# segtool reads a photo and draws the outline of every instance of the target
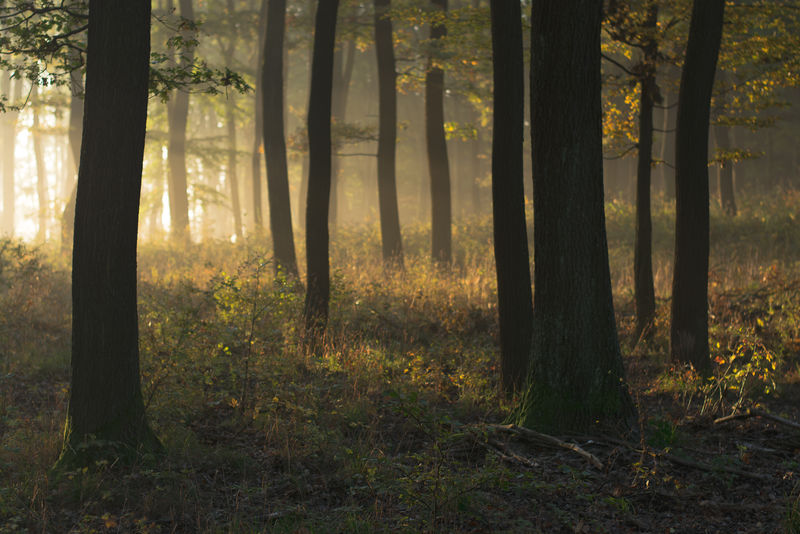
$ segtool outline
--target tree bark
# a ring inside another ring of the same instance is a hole
[[[644,54],[640,84],[639,137],[636,188],[636,220],[634,254],[634,296],[636,312],[636,329],[635,334],[637,338],[643,335],[650,338],[655,317],[655,300],[652,261],[651,177],[653,134],[653,109],[657,95],[656,77],[657,43],[652,37],[643,49]],[[642,29],[649,34],[656,34],[658,11],[658,5],[652,2],[648,7],[646,21]]]
[[[161,447],[146,423],[139,376],[136,256],[139,205],[148,95],[150,36],[150,2],[141,0],[125,2],[90,0],[87,56],[86,107],[76,207],[72,289],[73,305],[71,383],[64,446],[60,463],[90,465],[99,456],[125,456],[141,448],[152,450]]]
[[[531,114],[533,149],[534,219],[534,313],[531,357],[531,386],[521,419],[528,425],[556,431],[575,430],[582,431],[596,424],[628,425],[635,412],[624,381],[624,372],[616,330],[610,280],[603,200],[600,45],[601,3],[590,0],[572,0],[556,3],[545,0],[535,0],[532,7]]]
[[[710,371],[708,340],[708,299],[709,221],[708,143],[711,96],[722,32],[724,0],[694,0],[685,60],[680,85],[676,137],[676,224],[674,269],[672,291],[671,356],[674,361],[693,365],[699,372],[706,373]]]
[[[255,104],[253,147],[251,157],[251,178],[253,198],[253,214],[256,233],[261,233],[263,225],[261,167],[263,148],[263,84],[262,80],[264,75],[264,45],[266,34],[267,5],[269,0],[261,0],[258,31],[259,35],[259,46],[258,46],[254,96]]]
[[[527,378],[533,315],[531,287],[530,265],[524,207],[523,141],[524,80],[521,11],[520,3],[503,0],[493,0],[490,5],[494,72],[492,163],[492,187],[494,247],[497,276],[501,358],[501,377],[504,390],[509,393],[521,390]]]
[[[175,90],[172,99],[167,105],[168,129],[168,160],[169,170],[168,193],[170,209],[171,237],[177,243],[184,245],[190,243],[188,185],[186,163],[186,130],[188,121],[189,103],[189,93],[182,90]],[[179,0],[180,12],[182,18],[194,20],[194,13],[192,0]],[[191,64],[194,58],[194,50],[186,50],[180,61],[185,66]]]
[[[286,7],[286,0],[269,0],[267,18],[267,31],[264,43],[264,61],[262,82],[264,103],[263,118],[265,151],[267,166],[267,182],[270,213],[270,228],[272,233],[276,271],[281,270],[290,276],[296,276],[298,271],[293,234],[287,160],[284,128],[283,59]]]
[[[381,229],[383,259],[386,264],[394,264],[402,269],[403,263],[402,240],[400,227],[396,179],[397,100],[395,60],[391,18],[387,14],[392,0],[375,0],[375,36],[379,92],[379,135],[377,155],[379,212]]]
[[[49,202],[48,198],[47,171],[45,167],[44,149],[39,116],[40,111],[38,108],[40,104],[38,86],[34,81],[31,93],[32,109],[32,137],[37,176],[38,221],[37,236],[37,241],[41,243],[45,242],[47,237],[47,227]]]
[[[306,223],[307,290],[304,308],[305,330],[312,340],[320,340],[327,322],[330,290],[328,217],[331,181],[331,124],[334,48],[338,0],[319,0],[316,16],[310,94],[308,113],[309,175]]]
[[[425,106],[427,150],[430,180],[432,215],[432,256],[435,262],[444,265],[450,264],[452,257],[452,245],[451,222],[452,217],[450,175],[444,124],[444,73],[434,56],[429,55],[425,85]],[[434,47],[441,46],[442,39],[446,37],[447,31],[444,23],[435,23],[431,25],[430,37]],[[443,12],[447,12],[447,0],[431,0],[432,4]]]

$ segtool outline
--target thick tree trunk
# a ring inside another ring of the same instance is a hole
[[[72,294],[73,300],[72,375],[62,463],[92,464],[97,457],[127,455],[142,447],[151,450],[159,448],[158,440],[146,424],[139,375],[136,254],[139,204],[148,94],[150,35],[150,1],[113,2],[90,0],[89,13],[86,107],[76,207]]]
[[[583,431],[596,424],[629,424],[634,410],[624,382],[624,372],[616,330],[610,280],[603,200],[600,51],[601,3],[590,0],[572,0],[556,3],[545,0],[535,0],[532,7],[531,114],[533,149],[534,215],[534,262],[535,268],[531,387],[523,415],[526,424],[556,431],[571,430]]]
[[[691,364],[699,371],[705,373],[710,371],[708,340],[708,316],[707,309],[709,242],[708,140],[711,96],[722,32],[724,0],[694,0],[687,47],[680,87],[676,137],[676,223],[674,268],[672,292],[671,354],[674,361]]]
[[[190,243],[188,185],[186,163],[186,130],[188,121],[189,103],[189,95],[187,91],[178,90],[173,93],[172,99],[167,106],[168,128],[168,159],[169,171],[168,194],[170,207],[171,237],[177,243],[184,245]],[[183,18],[193,20],[194,16],[192,0],[179,0],[180,14]],[[194,59],[194,50],[185,50],[181,60],[184,65],[189,65]]]
[[[287,160],[284,127],[283,57],[286,7],[286,0],[269,0],[267,19],[267,30],[264,46],[264,61],[262,83],[264,100],[263,119],[265,151],[267,166],[267,179],[270,220],[270,228],[273,240],[275,268],[293,276],[297,275],[297,264],[293,234]]]
[[[251,157],[251,179],[253,198],[253,215],[256,234],[260,234],[263,228],[261,171],[263,147],[263,96],[264,54],[264,44],[266,32],[267,5],[269,0],[261,0],[261,7],[259,17],[259,46],[258,46],[254,96],[255,106],[253,147]]]
[[[32,89],[31,95],[33,120],[32,121],[32,137],[37,176],[37,184],[38,216],[37,241],[41,243],[46,241],[47,235],[48,207],[49,207],[47,177],[47,170],[45,166],[44,149],[41,129],[39,117],[40,111],[38,108],[40,104],[38,85],[34,83]]]
[[[510,393],[523,390],[527,376],[533,319],[530,266],[524,206],[523,157],[524,81],[521,9],[519,1],[491,0],[491,17],[494,75],[492,167],[492,186],[494,249],[496,266],[500,336],[502,383],[504,390]]]
[[[392,0],[375,0],[375,36],[379,91],[379,136],[377,153],[379,210],[382,240],[383,259],[385,263],[393,263],[402,269],[403,257],[396,182],[397,97],[394,49],[391,20],[387,13]]]
[[[427,149],[430,180],[432,215],[432,256],[435,262],[445,265],[452,261],[451,202],[450,175],[444,124],[444,73],[434,56],[429,56],[425,85],[425,108]],[[430,36],[433,43],[441,41],[447,35],[446,27],[443,23],[432,24]],[[430,0],[436,8],[447,12],[447,0]]]
[[[652,262],[651,178],[653,134],[653,109],[657,94],[656,77],[657,45],[655,40],[651,40],[644,49],[643,74],[640,80],[640,96],[638,155],[636,187],[636,221],[634,255],[634,296],[636,312],[636,337],[650,337],[655,314],[655,301]],[[645,31],[656,33],[658,9],[657,4],[653,3],[648,8],[647,17],[644,27]]]
[[[327,323],[330,289],[328,219],[331,179],[331,121],[334,49],[338,0],[319,0],[316,15],[310,97],[308,112],[309,176],[306,222],[307,288],[304,310],[305,328],[312,340],[320,339]]]

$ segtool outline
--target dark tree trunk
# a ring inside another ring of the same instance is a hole
[[[429,56],[425,85],[425,112],[427,149],[430,180],[432,215],[432,258],[439,264],[448,264],[452,261],[451,202],[450,175],[444,124],[444,73],[436,58]],[[446,26],[442,23],[431,24],[430,38],[433,43],[440,42],[447,34]],[[447,12],[447,0],[431,0],[435,8]]]
[[[264,65],[262,70],[264,139],[267,168],[267,181],[270,218],[270,228],[273,240],[275,268],[293,276],[297,275],[297,264],[293,234],[287,160],[284,127],[283,58],[286,6],[286,0],[269,0],[267,18],[267,31],[264,43]]]
[[[655,316],[655,301],[652,262],[651,178],[653,134],[653,109],[657,95],[656,78],[657,44],[652,38],[644,48],[643,73],[640,79],[640,96],[638,158],[636,188],[636,219],[634,257],[634,296],[636,312],[636,337],[650,337]],[[648,6],[647,17],[643,28],[645,32],[656,33],[658,10],[657,4],[653,3]]]
[[[83,77],[79,69],[75,69],[70,74],[70,112],[68,137],[71,156],[74,167],[74,174],[77,175],[80,156],[84,102],[83,93]],[[77,179],[75,179],[67,202],[64,208],[61,218],[61,251],[67,251],[72,247],[75,212],[75,205],[77,190]]]
[[[705,373],[710,370],[707,301],[708,281],[709,237],[708,140],[711,96],[722,32],[724,0],[694,0],[685,60],[680,85],[676,138],[676,223],[674,268],[672,294],[671,355],[674,361],[691,364],[699,371]]]
[[[533,316],[529,256],[524,205],[523,160],[523,135],[524,81],[521,9],[519,1],[491,0],[491,17],[494,75],[492,167],[492,187],[494,247],[497,275],[502,381],[504,390],[510,393],[521,391],[527,377]]]
[[[146,423],[139,374],[136,255],[139,205],[148,95],[150,35],[150,1],[113,2],[90,0],[87,57],[86,105],[76,207],[72,289],[73,305],[71,385],[64,448],[60,462],[90,464],[98,456],[118,456],[140,448],[159,449],[159,442]]]
[[[527,424],[551,430],[584,430],[595,424],[628,424],[634,411],[624,380],[624,372],[616,330],[610,280],[603,200],[600,52],[601,3],[593,0],[572,0],[556,3],[545,0],[535,0],[532,7],[531,114],[533,149],[534,218],[534,312],[531,359],[532,383],[523,419]]]
[[[190,241],[188,187],[186,163],[186,130],[188,121],[189,103],[189,93],[182,90],[176,90],[167,106],[168,128],[168,161],[169,169],[168,194],[170,207],[171,235],[175,242],[185,245]],[[193,20],[194,16],[192,0],[179,0],[180,14],[183,18]],[[193,60],[193,50],[185,50],[180,61],[185,65],[190,64]]]
[[[253,197],[253,214],[256,233],[261,233],[263,225],[261,167],[263,148],[263,85],[262,81],[264,73],[264,46],[266,30],[267,5],[269,0],[261,0],[261,7],[259,17],[259,48],[258,46],[254,97],[255,103],[254,130],[253,145],[251,157],[251,178]]]
[[[331,180],[331,121],[334,49],[338,0],[319,0],[316,15],[310,97],[308,112],[309,167],[308,197],[306,215],[307,290],[304,308],[305,327],[308,335],[315,340],[320,338],[327,322],[330,290],[328,217]]]
[[[662,172],[665,200],[670,201],[675,201],[675,176],[674,161],[675,131],[674,131],[677,112],[677,108],[674,101],[669,98],[669,93],[664,102],[662,129],[662,135],[661,158],[663,162],[661,166]]]
[[[402,241],[400,228],[396,180],[397,101],[395,61],[391,19],[387,15],[391,0],[375,0],[375,37],[377,60],[379,92],[379,136],[377,153],[379,210],[382,240],[382,250],[384,263],[393,263],[402,268],[403,262]]]
[[[33,106],[32,133],[34,153],[34,158],[36,166],[37,178],[38,220],[37,237],[37,241],[43,242],[47,239],[48,202],[47,171],[45,167],[43,142],[40,127],[39,115],[40,111],[38,108],[40,104],[38,93],[38,86],[35,82],[32,88],[31,97]]]

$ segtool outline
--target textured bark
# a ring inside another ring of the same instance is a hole
[[[377,155],[379,212],[381,229],[383,261],[387,263],[393,263],[402,268],[403,262],[402,241],[400,228],[396,178],[397,101],[395,60],[391,19],[386,15],[392,0],[375,0],[375,36],[379,91],[379,135]]]
[[[263,147],[263,93],[264,45],[266,30],[267,4],[269,0],[261,0],[261,6],[259,16],[259,47],[258,45],[254,97],[255,102],[254,109],[254,133],[251,160],[251,181],[253,197],[253,214],[256,233],[261,233],[263,225],[261,170]]]
[[[616,330],[610,280],[603,200],[600,51],[601,3],[590,0],[572,0],[556,3],[545,0],[535,0],[532,7],[531,116],[533,147],[534,218],[534,312],[531,359],[532,381],[522,420],[527,424],[556,431],[583,430],[595,424],[629,424],[634,410],[624,382],[624,372]]]
[[[697,370],[704,373],[710,370],[708,339],[708,316],[707,309],[709,242],[708,140],[711,96],[720,44],[723,22],[724,0],[694,0],[685,60],[680,84],[676,139],[676,224],[674,269],[672,291],[671,356],[677,362],[692,364]]]
[[[174,92],[171,100],[167,106],[168,128],[168,162],[169,170],[168,193],[170,209],[171,231],[171,237],[176,243],[187,244],[190,240],[188,186],[186,163],[186,130],[188,121],[189,103],[189,92],[179,90]],[[180,14],[183,18],[193,20],[194,16],[192,0],[179,0]],[[181,64],[188,65],[193,61],[194,54],[193,50],[185,50],[181,59]],[[171,7],[172,1],[168,3]]]
[[[31,91],[32,111],[33,116],[32,121],[32,137],[37,176],[37,184],[38,216],[37,241],[44,242],[47,237],[48,205],[49,205],[47,179],[47,170],[45,166],[44,149],[39,117],[39,108],[40,103],[38,95],[38,86],[34,83]]]
[[[450,175],[444,124],[444,73],[432,56],[428,60],[428,65],[425,83],[425,109],[427,150],[430,180],[432,215],[432,258],[439,264],[449,264],[452,259],[452,240],[451,221],[452,217]],[[430,40],[434,43],[446,37],[446,28],[444,24],[431,24]],[[436,8],[447,12],[447,0],[430,0]]]
[[[309,176],[306,221],[307,290],[304,308],[305,329],[308,335],[315,340],[320,338],[327,322],[330,290],[328,214],[330,197],[331,175],[331,121],[334,49],[338,0],[320,0],[317,7],[308,116],[309,162]]]
[[[113,456],[142,447],[153,450],[159,447],[158,440],[146,424],[139,375],[136,257],[137,230],[148,94],[150,35],[150,2],[141,0],[124,2],[90,0],[89,15],[85,117],[76,208],[72,290],[73,304],[71,384],[62,463],[89,463],[99,455]]]
[[[501,377],[504,390],[510,393],[521,390],[527,377],[533,316],[529,256],[524,206],[523,141],[524,81],[521,8],[519,3],[505,0],[491,0],[491,20],[494,74],[492,169],[492,186],[494,249],[497,274],[501,359]]]
[[[644,56],[640,86],[639,130],[636,190],[636,218],[634,256],[634,295],[636,314],[636,338],[644,334],[648,338],[652,333],[652,327],[655,316],[655,302],[652,260],[651,178],[653,133],[653,109],[657,95],[656,79],[657,43],[651,39],[644,48]],[[657,22],[658,8],[656,3],[649,4],[644,30],[655,35]]]
[[[293,234],[287,160],[284,127],[283,58],[286,6],[286,0],[269,0],[267,19],[267,31],[264,43],[264,66],[262,70],[264,139],[267,168],[267,181],[270,218],[270,228],[273,240],[275,267],[293,276],[297,276],[297,264]]]

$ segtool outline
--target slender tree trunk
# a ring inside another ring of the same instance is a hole
[[[38,223],[37,242],[46,242],[47,234],[48,206],[49,205],[47,179],[47,170],[45,167],[43,142],[40,122],[39,118],[40,110],[38,109],[40,104],[38,84],[34,83],[31,90],[32,110],[33,117],[32,122],[32,135],[34,154],[34,159],[36,164],[37,176]]]
[[[283,51],[284,47],[286,0],[269,0],[267,19],[267,30],[264,46],[264,62],[262,83],[264,103],[264,116],[263,120],[265,149],[267,165],[267,180],[270,217],[270,227],[272,235],[276,270],[283,270],[287,275],[297,276],[297,264],[293,234],[287,160],[284,127]]]
[[[253,198],[253,211],[256,233],[261,233],[263,226],[261,168],[263,148],[263,90],[264,62],[264,45],[266,33],[267,5],[269,0],[261,0],[261,5],[259,17],[259,41],[255,82],[255,93],[254,97],[255,103],[254,130],[253,145],[251,157],[251,175]]]
[[[84,102],[83,94],[84,90],[83,83],[83,77],[81,71],[73,65],[73,69],[70,73],[70,111],[68,137],[71,157],[74,167],[74,174],[76,178],[71,188],[71,192],[61,216],[61,251],[67,251],[72,247],[75,212],[75,205],[77,190],[77,174],[80,157]],[[76,64],[81,59],[78,53],[73,60]]]
[[[722,32],[724,0],[694,0],[687,47],[680,87],[676,137],[676,219],[675,252],[672,294],[671,355],[675,361],[691,364],[700,372],[707,373],[710,369],[708,341],[708,315],[707,310],[709,239],[708,141],[711,96]]]
[[[430,177],[432,216],[432,256],[435,262],[444,265],[452,262],[451,201],[450,175],[444,124],[444,72],[432,54],[428,59],[428,65],[425,84],[425,107],[427,151]],[[440,43],[447,33],[444,23],[431,24],[430,38],[433,43]],[[444,12],[447,12],[447,0],[431,0],[434,6]]]
[[[320,339],[327,322],[330,289],[328,215],[331,180],[331,120],[334,49],[338,0],[319,0],[316,15],[310,97],[308,113],[309,167],[308,196],[306,218],[307,290],[304,308],[305,328],[312,340]]]
[[[651,178],[653,134],[653,109],[657,93],[656,78],[657,44],[652,38],[644,48],[643,73],[640,79],[640,99],[638,157],[636,188],[636,222],[634,256],[634,296],[636,312],[636,337],[645,336],[650,337],[655,314],[655,301],[652,262]],[[648,8],[644,31],[655,33],[658,15],[658,5],[652,2]]]
[[[14,237],[15,231],[15,208],[16,204],[15,175],[15,152],[17,125],[19,111],[8,110],[2,117],[4,135],[3,146],[3,232],[6,237]],[[14,90],[12,99],[13,103],[20,103],[22,98],[22,80],[18,79],[12,84],[11,76],[6,72],[3,82],[3,93],[11,96],[13,84]]]
[[[491,0],[491,20],[494,74],[492,169],[492,186],[494,249],[497,274],[502,380],[503,388],[510,393],[521,391],[527,377],[532,323],[533,318],[529,256],[524,205],[523,160],[523,122],[524,94],[521,7],[519,1]]]
[[[339,48],[334,52],[334,74],[332,104],[332,120],[334,124],[344,124],[346,119],[347,102],[354,64],[355,52],[355,40],[351,39],[347,44],[347,50]],[[339,186],[341,170],[341,160],[336,153],[344,144],[344,139],[334,139],[334,150],[332,162],[331,183],[331,194],[329,220],[331,234],[335,235],[338,218],[339,202]]]
[[[234,224],[234,235],[238,243],[243,237],[242,213],[239,192],[239,188],[237,168],[237,138],[235,112],[236,107],[234,95],[232,93],[227,96],[226,105],[226,118],[228,150],[226,177],[229,185]]]
[[[630,423],[634,409],[625,385],[623,365],[617,336],[612,298],[606,236],[603,197],[600,52],[601,3],[593,0],[567,0],[557,3],[546,0],[534,0],[532,9],[531,80],[534,204],[534,262],[535,268],[531,387],[523,414],[525,423],[554,431],[574,430],[583,431],[596,424],[626,425]]]
[[[733,176],[733,162],[728,160],[724,160],[720,163],[719,170],[719,180],[718,184],[720,205],[724,212],[730,216],[737,216],[737,208],[735,196]],[[730,150],[732,146],[729,127],[722,125],[717,125],[714,129],[715,136],[718,147],[726,151]],[[723,93],[720,99],[723,105],[728,105],[728,100],[726,92],[728,89],[727,83],[722,87]]]
[[[662,134],[663,140],[661,149],[662,169],[663,182],[664,186],[665,200],[670,201],[675,201],[675,163],[674,159],[675,149],[675,125],[677,113],[677,108],[675,99],[670,99],[668,93],[665,102],[665,108],[663,112]]]
[[[173,93],[171,101],[167,104],[168,130],[168,163],[170,171],[168,186],[171,226],[171,237],[177,243],[184,245],[190,243],[188,185],[186,163],[186,148],[189,105],[189,95],[187,91],[178,90]],[[180,14],[184,19],[194,20],[194,13],[192,0],[179,0]],[[194,61],[194,51],[190,49],[183,52],[181,63],[187,65]],[[172,0],[168,3],[171,8]]]
[[[98,457],[127,455],[141,448],[152,450],[161,447],[146,423],[139,376],[136,253],[139,205],[148,95],[150,36],[150,1],[113,2],[90,0],[89,13],[86,110],[76,206],[72,293],[73,301],[71,384],[63,451],[60,463],[91,465]]]
[[[379,137],[377,154],[379,211],[381,228],[383,259],[385,263],[393,263],[402,268],[403,262],[402,241],[400,227],[396,180],[397,99],[394,49],[391,20],[388,16],[391,0],[375,0],[375,37],[378,72],[379,96]]]

